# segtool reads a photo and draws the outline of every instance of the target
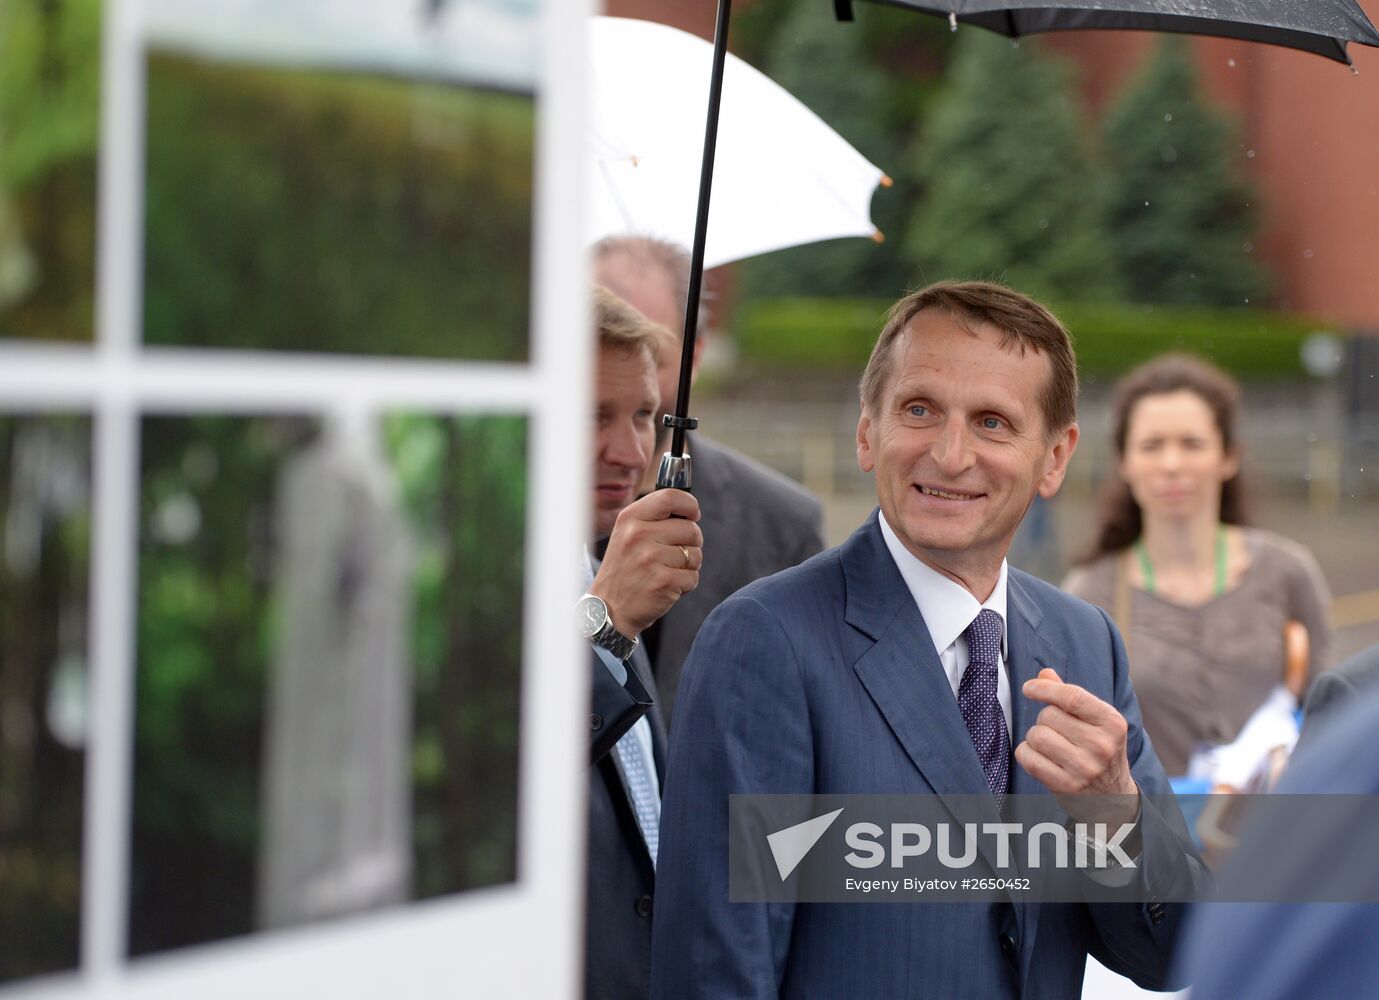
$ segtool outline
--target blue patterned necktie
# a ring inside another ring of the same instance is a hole
[[[997,798],[998,807],[1008,788],[1011,752],[1011,742],[998,696],[998,675],[1002,630],[1002,619],[998,612],[983,608],[963,633],[967,641],[969,664],[960,682],[958,693],[959,706],[983,769],[989,791]]]
[[[658,850],[660,801],[652,786],[645,757],[633,731],[629,731],[615,746],[620,771],[641,832],[645,841],[652,864],[655,869]]]

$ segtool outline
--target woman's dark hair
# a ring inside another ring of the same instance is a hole
[[[1132,370],[1116,386],[1112,404],[1113,442],[1117,462],[1123,460],[1131,416],[1138,402],[1145,397],[1187,391],[1201,398],[1210,409],[1227,453],[1240,454],[1237,430],[1240,392],[1238,384],[1222,370],[1200,358],[1187,354],[1175,353],[1160,356]],[[1118,474],[1109,477],[1103,490],[1101,516],[1094,545],[1078,562],[1082,564],[1125,549],[1138,539],[1142,531],[1142,513],[1127,484]],[[1242,476],[1238,473],[1222,484],[1221,518],[1224,523],[1240,525],[1248,523]]]

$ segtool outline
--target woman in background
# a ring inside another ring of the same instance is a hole
[[[1129,650],[1130,674],[1148,734],[1168,774],[1183,774],[1197,745],[1230,743],[1254,712],[1285,679],[1285,624],[1300,621],[1310,641],[1308,677],[1325,666],[1330,637],[1327,619],[1330,597],[1319,566],[1307,548],[1265,530],[1246,526],[1237,434],[1239,388],[1225,373],[1203,361],[1183,354],[1155,358],[1130,373],[1118,384],[1113,405],[1114,444],[1119,476],[1109,486],[1094,546],[1063,584],[1066,590],[1106,609],[1117,621]]]

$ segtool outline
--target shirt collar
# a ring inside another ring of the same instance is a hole
[[[889,525],[883,513],[879,513],[879,523],[884,540],[891,555],[915,601],[927,627],[936,650],[940,654],[955,642],[983,608],[992,610],[1000,615],[1002,623],[1002,651],[1006,649],[1007,589],[1008,564],[1003,558],[996,586],[987,600],[979,603],[973,595],[959,584],[926,565],[905,547]]]

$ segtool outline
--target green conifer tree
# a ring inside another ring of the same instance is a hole
[[[1108,187],[1108,222],[1112,253],[1129,298],[1143,302],[1202,305],[1240,305],[1260,299],[1268,290],[1268,275],[1253,253],[1255,222],[1252,191],[1240,168],[1242,155],[1230,121],[1201,98],[1187,45],[1180,39],[1165,38],[1142,73],[1107,114],[1103,133],[1111,175]]]
[[[1115,275],[1106,258],[1100,175],[1093,160],[1066,65],[1033,43],[1015,44],[982,30],[960,30],[944,94],[937,102],[915,155],[916,170],[926,189],[911,222],[905,248],[915,269],[913,280],[995,278],[1033,295],[1087,301],[1115,296]]]

